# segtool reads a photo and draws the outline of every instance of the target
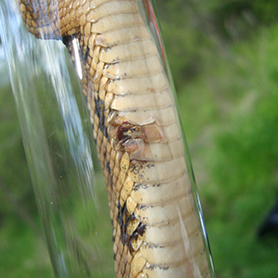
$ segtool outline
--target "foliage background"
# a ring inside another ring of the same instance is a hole
[[[234,277],[278,277],[278,252],[277,235],[258,240],[257,233],[258,227],[276,200],[277,191],[278,132],[278,29],[277,19],[278,5],[275,0],[263,1],[177,0],[167,1],[159,1],[158,14],[160,19],[167,51],[177,91],[181,115],[191,154],[216,270],[217,277],[225,278]],[[0,99],[0,268],[0,277],[53,277],[48,256],[44,243],[21,139],[20,131],[6,70],[1,56],[0,79],[1,88]]]

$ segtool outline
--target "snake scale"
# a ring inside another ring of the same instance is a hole
[[[140,12],[137,0],[19,0],[19,9],[27,30],[42,39],[62,39],[75,60],[72,38],[78,39],[82,67],[82,89],[86,97],[97,147],[97,152],[105,179],[108,194],[113,231],[115,272],[117,278],[155,278],[211,277],[201,228],[193,197],[184,156],[184,145],[170,85],[160,58],[158,49],[150,32]],[[149,1],[141,1],[147,11]]]

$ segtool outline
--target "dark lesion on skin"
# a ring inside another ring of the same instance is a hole
[[[118,151],[124,153],[126,152],[132,155],[136,152],[140,151],[144,145],[144,135],[142,131],[142,127],[139,125],[125,121],[118,123],[114,120],[110,123],[110,124],[108,128],[109,136],[109,138],[113,138],[113,146],[117,152]]]
[[[117,137],[120,142],[124,143],[128,140],[132,138],[141,138],[142,136],[141,127],[136,125],[131,124],[127,122],[125,122],[120,126],[118,128],[117,133]]]

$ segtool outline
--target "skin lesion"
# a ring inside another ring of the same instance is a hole
[[[109,128],[108,131],[109,136],[113,139],[113,144],[115,148],[117,151],[126,152],[130,154],[135,152],[139,150],[140,148],[140,143],[143,139],[144,136],[139,125],[135,125],[127,121],[126,121],[119,125],[111,123]]]
[[[161,127],[155,122],[150,123],[145,125],[139,125],[128,121],[124,121],[120,123],[115,120],[109,123],[108,132],[109,138],[113,138],[113,145],[116,150],[122,152],[126,152],[130,155],[131,159],[141,160],[144,161],[151,156],[152,151],[149,144],[156,143],[165,143],[168,141]]]

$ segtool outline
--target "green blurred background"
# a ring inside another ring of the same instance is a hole
[[[181,115],[191,155],[198,186],[217,276],[223,278],[237,277],[248,278],[265,277],[269,278],[278,277],[278,240],[275,236],[258,239],[256,235],[261,222],[275,202],[278,190],[278,6],[278,2],[274,0],[267,1],[179,0],[160,0],[157,7],[169,60],[177,91]],[[0,277],[53,277],[47,251],[44,243],[21,138],[19,125],[3,57],[1,55],[0,64],[0,243]]]

